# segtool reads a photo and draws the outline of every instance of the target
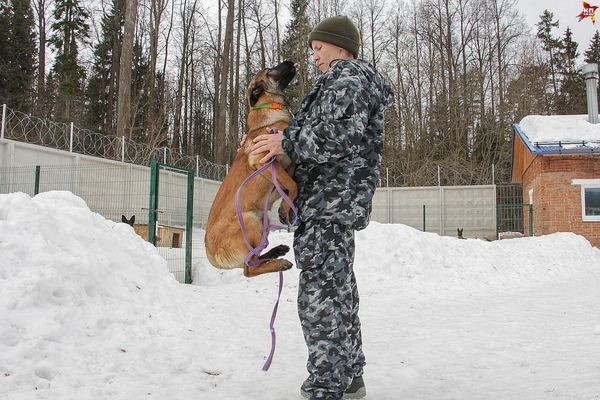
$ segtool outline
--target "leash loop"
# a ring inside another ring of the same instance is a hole
[[[249,251],[244,260],[245,264],[251,267],[255,267],[261,264],[259,257],[261,253],[268,245],[268,233],[271,228],[287,228],[280,225],[269,224],[268,217],[269,206],[272,193],[276,190],[284,201],[287,203],[294,214],[294,218],[292,224],[287,226],[289,232],[291,225],[295,225],[297,218],[297,209],[290,198],[281,187],[277,179],[276,168],[276,158],[272,156],[271,160],[248,176],[242,183],[236,192],[235,200],[236,212],[241,229],[243,238]],[[250,243],[246,235],[240,201],[242,188],[249,182],[270,167],[273,184],[273,187],[266,198],[263,211],[263,230],[260,243],[257,247],[253,247]],[[276,344],[276,334],[274,326],[280,300],[283,287],[283,272],[279,270],[279,280],[277,300],[273,308],[269,326],[271,334],[271,349],[266,361],[262,368],[263,371],[268,371],[271,365],[274,355]],[[277,132],[273,128],[269,130],[270,134]],[[256,261],[252,261],[252,256],[256,256]]]

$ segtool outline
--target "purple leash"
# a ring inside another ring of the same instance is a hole
[[[292,201],[281,187],[277,179],[275,164],[276,160],[274,156],[270,161],[255,171],[243,181],[236,193],[235,201],[236,207],[236,212],[244,240],[249,250],[244,262],[250,267],[256,267],[262,263],[258,258],[260,254],[268,245],[268,233],[271,228],[287,228],[280,225],[271,225],[268,221],[268,214],[271,195],[274,190],[277,190],[283,201],[287,203],[294,212],[294,225],[297,219],[297,210]],[[263,213],[263,230],[260,243],[255,249],[250,243],[246,235],[240,201],[241,189],[251,180],[269,168],[270,166],[274,187],[269,194],[265,202]],[[277,313],[283,286],[283,273],[279,270],[279,282],[277,299],[272,312],[269,326],[272,341],[270,353],[265,363],[262,368],[263,371],[268,371],[273,360],[276,344],[276,335],[274,325]],[[255,254],[258,260],[254,263],[251,259]]]
[[[269,228],[267,211],[268,213],[268,204],[270,200],[270,193],[266,200],[263,215],[263,230],[260,244],[255,248],[250,244],[245,231],[245,225],[243,219],[240,201],[241,189],[250,181],[270,167],[272,167],[275,160],[274,158],[267,163],[255,171],[244,180],[236,192],[235,204],[236,206],[236,212],[241,229],[243,238],[247,247],[248,247],[249,251],[244,261],[245,264],[251,267],[255,267],[260,265],[260,261],[254,262],[250,262],[253,255],[259,256],[262,251],[268,246],[268,232]]]
[[[279,280],[277,300],[272,311],[269,328],[270,328],[272,342],[271,347],[270,353],[265,363],[262,368],[263,371],[268,371],[272,362],[274,355],[276,344],[276,335],[275,331],[274,326],[281,294],[283,286],[283,272],[279,270]]]

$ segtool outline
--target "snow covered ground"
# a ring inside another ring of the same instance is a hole
[[[268,321],[276,297],[277,274],[247,280],[238,271],[220,272],[199,259],[194,266],[195,285],[178,285],[155,249],[137,236],[129,225],[113,223],[90,211],[82,200],[67,192],[47,192],[32,198],[24,194],[0,195],[0,399],[20,400],[41,399],[139,399],[276,400],[299,399],[298,388],[305,376],[305,349],[296,313],[297,269],[287,271],[277,322],[278,346],[270,372],[260,370],[270,347]],[[356,274],[360,288],[368,400],[511,399],[600,400],[600,250],[591,247],[584,238],[567,233],[490,242],[442,237],[403,226],[374,224],[357,234]],[[292,243],[290,233],[272,233],[271,244]]]

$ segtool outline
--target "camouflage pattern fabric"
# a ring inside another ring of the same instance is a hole
[[[316,219],[328,220],[352,226],[358,230],[365,228],[370,220],[372,198],[380,177],[381,154],[383,146],[383,131],[384,111],[393,101],[392,90],[381,75],[369,64],[362,60],[340,60],[318,79],[313,90],[307,95],[297,115],[298,125],[285,128],[282,144],[284,151],[297,164],[294,175],[299,191],[296,201],[301,222]]]
[[[301,270],[299,279],[298,312],[309,354],[307,364],[309,376],[302,386],[303,390],[311,394],[311,399],[342,399],[343,393],[349,386],[355,376],[362,376],[365,360],[362,347],[360,323],[358,316],[359,298],[353,267],[354,251],[354,229],[346,225],[321,221],[311,225],[301,223],[294,233],[294,249],[297,265]]]
[[[383,139],[384,109],[393,102],[393,93],[380,74],[364,60],[340,60],[318,79],[314,88],[304,100],[297,117],[298,125],[285,128],[282,143],[283,149],[295,164],[294,178],[299,186],[296,202],[300,223],[295,233],[294,248],[297,266],[301,269],[299,282],[298,311],[309,355],[307,365],[309,376],[301,387],[315,399],[341,399],[354,377],[362,375],[365,359],[362,350],[360,323],[358,318],[359,298],[353,269],[354,251],[354,231],[365,228],[370,220],[372,198],[379,180]]]

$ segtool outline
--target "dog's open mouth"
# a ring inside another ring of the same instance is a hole
[[[269,70],[268,75],[277,82],[280,90],[284,90],[289,84],[292,80],[296,74],[296,70],[294,62],[290,60],[286,60]]]

